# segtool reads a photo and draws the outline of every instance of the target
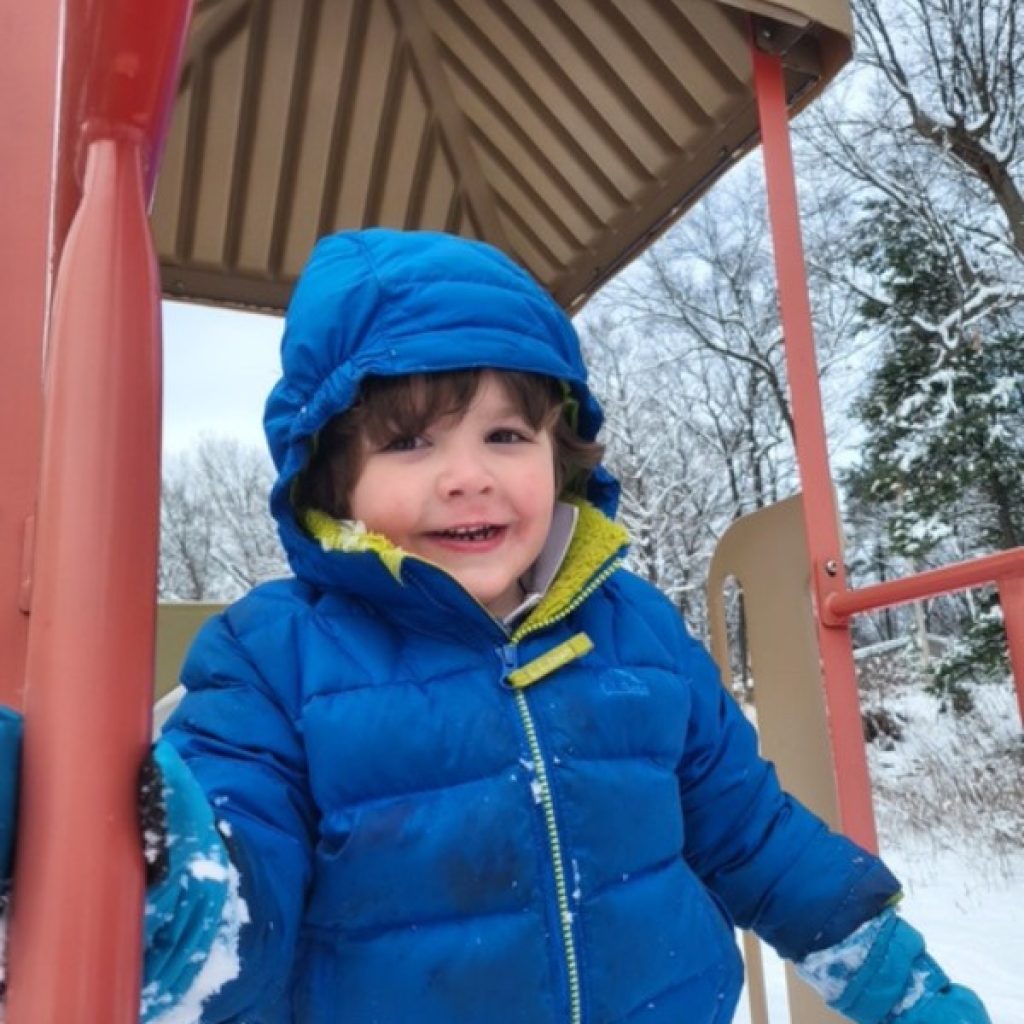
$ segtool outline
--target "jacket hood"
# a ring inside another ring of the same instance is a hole
[[[540,373],[565,382],[578,405],[577,431],[583,439],[594,439],[603,419],[600,406],[591,394],[576,332],[560,307],[521,267],[488,244],[439,233],[373,229],[335,234],[319,241],[298,281],[287,312],[281,352],[283,375],[269,394],[263,423],[278,475],[271,496],[271,509],[295,574],[317,584],[337,581],[336,563],[298,524],[290,498],[294,481],[309,459],[314,437],[330,419],[353,404],[363,377],[484,368]],[[619,487],[604,468],[597,469],[589,481],[587,498],[610,516],[614,514]]]

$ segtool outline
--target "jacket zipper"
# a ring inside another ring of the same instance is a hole
[[[566,662],[587,653],[593,646],[584,633],[559,646],[570,648],[564,660],[542,669],[520,682],[509,682],[508,677],[519,668],[518,644],[525,637],[553,625],[573,612],[624,563],[624,558],[619,555],[614,557],[581,588],[568,604],[544,619],[530,621],[526,627],[514,631],[511,636],[483,604],[466,591],[467,595],[493,623],[504,632],[508,642],[499,646],[498,651],[503,667],[502,681],[512,689],[516,706],[525,735],[535,775],[535,796],[542,809],[552,866],[560,933],[564,952],[570,1011],[569,1024],[582,1024],[582,998],[571,907],[562,850],[546,763],[526,697],[525,688]],[[433,563],[427,562],[457,585],[461,586],[451,573]]]
[[[569,1024],[582,1024],[581,988],[571,907],[561,844],[546,763],[524,688],[518,686],[514,691],[514,700],[522,724],[535,774],[535,793],[542,810],[552,867],[560,932],[564,954],[569,1001]],[[505,680],[518,667],[518,644],[524,637],[552,625],[572,612],[621,566],[622,558],[615,558],[590,580],[569,603],[549,618],[530,622],[528,627],[516,631],[501,651]],[[581,648],[579,654],[587,652]]]
[[[569,902],[562,851],[546,764],[524,689],[516,688],[512,693],[526,740],[534,775],[533,790],[535,801],[541,807],[552,868],[559,928],[564,956],[569,1006],[569,1024],[581,1024],[581,990],[574,935],[572,925],[573,917]],[[501,647],[500,652],[503,668],[503,683],[518,667],[518,649],[514,641]]]
[[[552,866],[560,933],[564,952],[569,1001],[569,1024],[582,1024],[582,1008],[581,989],[571,908],[561,845],[546,763],[523,687],[508,683],[513,688],[515,703],[525,735],[535,775],[535,795],[541,806]],[[503,666],[503,683],[518,667],[518,644],[525,637],[553,625],[573,612],[623,564],[624,558],[616,555],[582,587],[569,603],[547,618],[528,622],[528,626],[515,631],[507,643],[499,646],[498,650]],[[480,602],[468,595],[496,625],[501,625]],[[457,582],[447,571],[435,565],[438,570]],[[581,648],[573,656],[580,656],[587,651]]]
[[[565,870],[552,796],[544,759],[524,691],[517,689],[514,699],[522,721],[536,775],[536,791],[542,809],[552,863],[560,930],[564,952],[569,996],[570,1024],[581,1024],[581,991],[573,925],[573,916],[569,901]]]

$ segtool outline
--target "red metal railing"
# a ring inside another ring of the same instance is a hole
[[[998,586],[1020,714],[1024,722],[1024,547],[1010,550],[922,572],[903,578],[852,590],[829,587],[819,594],[819,611],[825,626],[842,629],[852,615],[885,607],[889,607],[943,594],[993,583]]]

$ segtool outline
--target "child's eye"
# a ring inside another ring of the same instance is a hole
[[[403,452],[416,450],[426,446],[426,441],[423,437],[417,436],[405,436],[393,438],[382,446],[380,450],[383,452]]]
[[[508,428],[500,428],[490,431],[487,436],[488,443],[509,444],[525,442],[531,440],[531,436],[526,431],[510,427]]]

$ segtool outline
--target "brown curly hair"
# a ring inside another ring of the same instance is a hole
[[[426,374],[414,374],[391,377],[370,376],[363,380],[358,398],[349,409],[331,419],[316,436],[310,461],[297,482],[294,498],[297,507],[318,509],[338,518],[349,517],[349,498],[363,468],[365,437],[374,445],[396,436],[415,436],[439,418],[464,415],[475,397],[485,374],[499,371],[474,369]],[[595,441],[584,441],[576,433],[570,421],[571,405],[559,380],[525,372],[501,371],[500,378],[516,408],[533,430],[551,429],[555,458],[556,493],[582,493],[589,474],[602,458],[603,445]]]

